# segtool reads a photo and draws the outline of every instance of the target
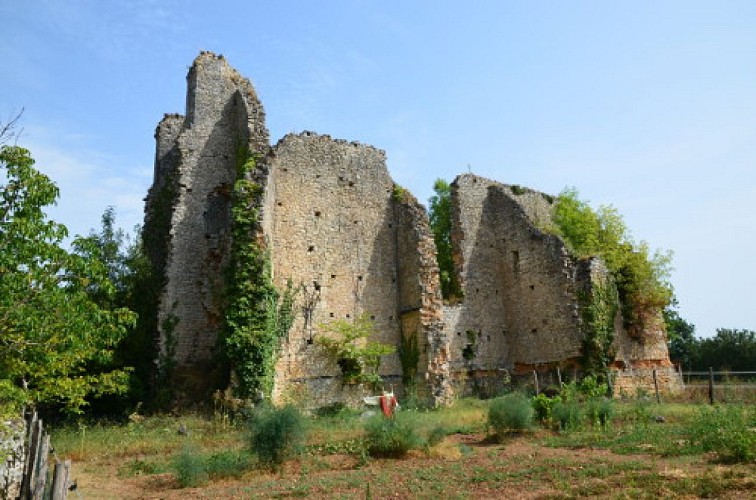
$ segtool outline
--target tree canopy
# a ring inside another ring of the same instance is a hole
[[[559,195],[553,209],[554,231],[561,236],[572,253],[578,257],[600,256],[607,266],[616,284],[622,308],[623,318],[627,327],[632,330],[642,330],[649,315],[667,306],[672,299],[672,287],[669,281],[671,270],[671,253],[651,252],[646,242],[634,242],[621,216],[613,206],[602,206],[595,210],[586,202],[580,199],[577,190],[568,187]]]
[[[5,145],[0,150],[0,222],[0,399],[24,404],[35,403],[62,404],[67,411],[80,412],[88,396],[125,391],[128,374],[126,369],[115,370],[109,369],[114,347],[126,333],[127,327],[135,322],[135,315],[127,309],[108,306],[108,299],[116,293],[102,259],[83,257],[80,252],[92,245],[85,239],[76,238],[73,245],[80,253],[70,252],[62,246],[68,232],[64,225],[48,219],[44,209],[57,201],[59,191],[54,182],[34,168],[34,161],[29,151],[21,147]]]
[[[452,254],[451,231],[452,221],[451,188],[448,182],[442,179],[436,179],[433,188],[436,194],[429,199],[429,218],[431,229],[433,233],[437,251],[437,257],[440,273],[440,279],[443,298],[449,300],[461,297],[461,290],[455,273]]]

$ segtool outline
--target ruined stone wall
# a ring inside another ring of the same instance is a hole
[[[461,304],[445,307],[445,320],[451,341],[452,370],[458,379],[467,373],[477,385],[485,382],[474,378],[498,378],[503,370],[515,370],[521,365],[547,364],[580,356],[581,340],[575,278],[576,266],[559,238],[542,232],[538,226],[549,221],[550,199],[540,193],[502,184],[466,173],[452,184],[452,198],[455,215],[452,237],[457,269],[464,296]],[[464,390],[470,390],[469,376]]]
[[[282,291],[289,280],[298,290],[294,324],[283,344],[276,368],[274,395],[276,401],[299,400],[312,407],[338,402],[356,403],[363,394],[362,387],[344,386],[339,367],[314,340],[323,333],[320,325],[339,319],[352,320],[364,313],[376,323],[374,340],[400,348],[402,337],[416,337],[420,355],[414,383],[419,397],[432,404],[447,404],[455,393],[496,394],[509,373],[560,365],[575,365],[581,354],[582,342],[578,290],[601,278],[599,269],[571,257],[560,239],[541,230],[550,226],[551,196],[467,174],[452,183],[454,264],[464,295],[459,303],[442,305],[434,245],[425,210],[412,196],[395,186],[388,172],[383,150],[308,132],[284,137],[271,149],[263,109],[251,84],[220,57],[203,51],[189,71],[186,116],[168,114],[156,128],[155,180],[146,200],[145,243],[162,288],[156,318],[161,358],[176,365],[171,382],[178,392],[200,401],[217,381],[213,357],[224,314],[224,272],[230,257],[231,195],[238,163],[253,153],[258,166],[249,175],[264,193],[254,209],[260,219],[255,239],[270,255],[274,284]],[[616,325],[617,360],[623,367],[669,366],[665,334],[660,314],[642,335],[633,337],[624,332],[619,316]],[[387,384],[402,393],[402,367],[399,352],[384,358],[380,372]]]
[[[397,225],[398,274],[399,310],[402,334],[405,339],[411,336],[416,339],[419,357],[414,378],[414,385],[418,400],[434,406],[446,405],[452,400],[453,392],[448,375],[449,369],[449,340],[443,324],[443,307],[435,244],[425,209],[406,191],[398,189],[395,196],[395,210]]]
[[[369,146],[332,139],[328,136],[306,132],[298,135],[287,135],[276,145],[271,162],[271,172],[275,185],[274,215],[269,236],[275,285],[281,290],[289,279],[297,286],[303,287],[298,303],[297,318],[285,342],[276,370],[275,399],[306,398],[314,406],[360,397],[359,390],[343,391],[339,367],[314,340],[322,332],[320,325],[339,319],[350,321],[365,313],[374,321],[376,334],[373,340],[397,346],[400,328],[397,307],[397,254],[392,197],[393,183],[386,168],[384,152]],[[388,382],[398,383],[401,378],[401,369],[397,353],[383,358],[380,372]]]
[[[187,78],[188,84],[186,119],[175,116],[164,119],[157,131],[158,152],[154,186],[147,201],[147,220],[167,219],[168,225],[159,236],[163,244],[164,262],[154,266],[163,271],[165,285],[158,309],[159,346],[163,357],[175,362],[173,381],[179,392],[201,396],[213,381],[210,375],[216,340],[222,324],[223,270],[228,260],[230,221],[230,197],[236,174],[236,164],[248,149],[263,159],[267,156],[268,136],[264,123],[264,112],[249,81],[241,77],[223,58],[210,53],[201,53],[194,62]],[[158,209],[169,213],[154,213]]]
[[[0,498],[6,498],[13,499],[19,496],[24,473],[25,462],[26,422],[21,417],[9,419],[0,420]]]

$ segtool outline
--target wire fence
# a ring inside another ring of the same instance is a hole
[[[689,402],[730,403],[756,403],[756,371],[710,371],[690,371],[681,373],[684,386],[683,398]]]

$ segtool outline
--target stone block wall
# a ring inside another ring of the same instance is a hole
[[[223,271],[228,261],[230,230],[230,204],[237,163],[248,150],[264,160],[268,152],[268,135],[264,122],[264,113],[250,82],[239,75],[222,57],[206,52],[200,54],[189,71],[186,118],[175,115],[168,115],[158,127],[155,179],[146,204],[146,231],[153,231],[156,242],[150,254],[154,267],[164,275],[164,288],[158,309],[159,349],[164,358],[170,357],[175,363],[172,381],[179,393],[191,394],[201,399],[212,387],[213,358],[223,315]]]
[[[452,185],[452,197],[455,216],[452,237],[455,262],[464,297],[461,304],[445,308],[445,322],[451,342],[451,370],[458,374],[487,373],[486,377],[498,377],[503,370],[515,370],[521,365],[535,366],[552,363],[579,356],[581,347],[576,284],[576,264],[568,254],[561,240],[540,230],[539,226],[549,221],[550,199],[538,192],[505,185],[469,174],[457,178]]]
[[[22,417],[0,421],[0,498],[6,498],[13,499],[19,496],[24,473],[25,459],[26,424]]]
[[[442,304],[433,239],[425,209],[410,194],[394,185],[382,150],[309,132],[287,135],[271,148],[262,106],[251,83],[215,54],[202,52],[189,70],[186,115],[166,115],[156,129],[155,179],[146,200],[145,235],[148,256],[160,277],[160,297],[155,320],[160,356],[174,365],[171,382],[178,393],[196,401],[204,400],[229,368],[215,365],[216,342],[223,326],[225,274],[230,255],[231,196],[239,162],[250,152],[256,159],[256,169],[248,175],[264,193],[252,209],[259,215],[256,241],[269,252],[274,283],[282,291],[289,280],[298,290],[294,324],[284,340],[277,364],[273,396],[276,401],[297,400],[312,408],[335,402],[358,403],[364,388],[344,385],[336,360],[330,359],[314,339],[323,333],[322,325],[339,319],[350,321],[365,313],[375,322],[374,340],[400,348],[403,338],[415,336],[420,354],[414,384],[419,397],[434,405],[449,403],[456,392],[496,393],[510,373],[574,364],[580,356],[582,343],[578,291],[581,286],[581,263],[571,257],[560,239],[542,230],[550,225],[552,196],[467,174],[457,178],[452,186],[454,263],[464,296],[458,304]],[[663,324],[660,316],[647,333],[630,337],[622,331],[620,317],[616,336],[619,366],[668,365]],[[387,385],[403,393],[400,352],[384,357],[380,371]],[[591,268],[585,275],[594,280]]]
[[[285,343],[276,370],[276,398],[281,398],[288,392],[305,392],[319,405],[341,400],[340,370],[335,360],[329,359],[314,339],[323,332],[322,325],[335,320],[351,321],[363,314],[368,315],[375,325],[375,341],[397,346],[400,328],[397,306],[397,253],[392,196],[393,184],[386,167],[384,152],[369,146],[333,139],[328,136],[306,132],[284,137],[275,147],[271,162],[271,172],[275,185],[271,232],[268,236],[276,285],[281,289],[288,280],[303,288],[299,313]],[[380,373],[392,381],[401,380],[401,368],[397,353],[383,358]]]

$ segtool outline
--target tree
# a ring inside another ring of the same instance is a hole
[[[43,209],[56,202],[59,194],[57,186],[47,177],[34,168],[34,162],[28,150],[15,146],[3,146],[0,150],[0,178],[5,184],[0,185],[0,397],[19,403],[61,404],[69,412],[80,412],[88,396],[120,392],[126,389],[127,370],[109,370],[114,347],[125,334],[127,326],[134,323],[135,315],[126,308],[111,308],[92,299],[90,292],[95,288],[104,299],[116,293],[103,262],[66,251],[61,244],[68,233],[65,226],[48,219]],[[86,244],[80,239],[76,239],[73,247]]]
[[[437,251],[437,260],[439,268],[442,293],[443,298],[449,300],[460,298],[462,294],[460,286],[455,273],[452,252],[451,233],[452,223],[451,186],[444,179],[436,179],[433,188],[436,194],[429,199],[429,217],[431,229],[433,233]]]
[[[748,371],[753,370],[756,365],[756,332],[744,329],[732,329],[718,328],[715,336],[711,338],[703,338],[699,340],[697,345],[698,349],[693,360],[695,370],[707,370],[710,366],[717,370]]]
[[[695,326],[682,318],[676,309],[677,305],[676,299],[673,299],[670,305],[664,311],[664,317],[668,338],[668,342],[669,356],[672,361],[681,363],[683,367],[690,369],[693,360],[698,348],[698,342],[694,336],[695,330]]]
[[[607,266],[617,287],[624,321],[629,331],[637,334],[643,331],[646,322],[669,304],[672,298],[672,287],[669,281],[671,270],[671,253],[651,252],[646,242],[634,243],[620,214],[612,206],[603,206],[595,210],[579,198],[577,189],[565,189],[559,196],[553,208],[553,220],[556,233],[563,238],[568,248],[576,257],[600,256]]]

